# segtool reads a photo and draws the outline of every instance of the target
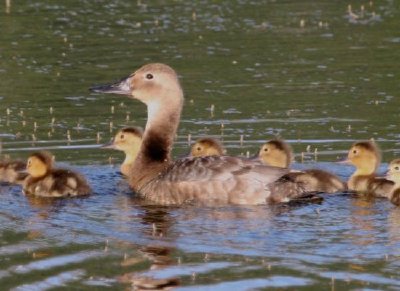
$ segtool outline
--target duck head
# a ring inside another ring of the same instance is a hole
[[[153,63],[145,65],[127,77],[120,80],[114,83],[110,84],[95,86],[89,89],[93,92],[102,93],[110,93],[126,95],[139,100],[148,105],[166,98],[170,96],[183,98],[182,90],[176,73],[172,68],[167,65],[159,63]]]
[[[291,148],[288,144],[281,140],[271,140],[261,146],[259,153],[259,157],[262,162],[268,165],[278,167],[285,168],[289,167],[292,160],[292,152]]]
[[[142,137],[143,133],[141,129],[134,127],[128,127],[120,130],[111,141],[110,143],[104,145],[100,148],[109,149],[113,149],[121,151],[128,153],[134,151],[138,151],[142,142]]]
[[[211,138],[201,138],[200,140],[199,138],[191,148],[191,156],[206,156],[219,155],[223,155],[225,152],[224,148],[218,140]]]
[[[52,169],[53,165],[53,157],[50,153],[46,152],[38,152],[30,155],[27,161],[27,171],[29,175],[35,178],[39,178],[44,176]]]
[[[375,173],[375,172],[379,166],[381,158],[381,154],[379,149],[375,142],[371,141],[363,141],[361,142],[357,142],[353,144],[348,153],[347,159],[343,162],[354,165],[357,169],[357,174],[362,175],[369,175]]]
[[[400,159],[396,159],[392,161],[391,161],[388,167],[388,171],[386,177],[387,179],[392,181],[396,183],[396,184],[400,184]]]

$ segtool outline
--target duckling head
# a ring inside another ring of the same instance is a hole
[[[290,146],[286,143],[284,141],[275,139],[267,142],[261,148],[259,152],[259,158],[266,164],[272,166],[284,168],[288,168],[292,160],[292,151]]]
[[[388,167],[388,171],[386,177],[387,179],[392,181],[396,183],[396,184],[400,184],[400,159],[396,159],[392,161],[391,161]]]
[[[380,164],[381,156],[380,151],[377,145],[372,141],[364,141],[353,144],[348,153],[347,162],[353,165],[357,168],[357,174],[362,175],[369,175],[375,173]]]
[[[142,142],[142,137],[143,133],[142,130],[136,127],[128,127],[120,130],[115,136],[110,143],[102,146],[102,148],[119,150],[125,152],[125,153],[138,152],[139,149]]]
[[[95,86],[89,89],[93,92],[122,94],[139,100],[149,106],[160,101],[160,99],[166,99],[170,102],[183,99],[183,93],[176,73],[172,68],[167,65],[159,63],[151,63],[143,66],[129,76],[115,83],[106,85]]]
[[[50,153],[46,152],[38,152],[30,155],[27,161],[27,171],[29,175],[35,178],[39,178],[44,176],[52,169],[53,165],[53,157]]]
[[[211,138],[201,138],[200,140],[199,138],[191,148],[191,156],[204,156],[221,155],[225,154],[225,151],[222,145],[218,140]]]

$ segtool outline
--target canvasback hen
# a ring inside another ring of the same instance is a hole
[[[320,192],[329,193],[342,192],[347,189],[346,184],[335,175],[326,171],[318,169],[305,169],[307,170],[297,171],[293,170],[289,175],[297,182],[303,182],[307,191],[310,192]],[[278,139],[273,139],[261,146],[259,153],[259,157],[265,164],[278,167],[289,168],[293,158],[293,153],[289,144],[282,140]]]
[[[391,181],[394,182],[394,185],[391,192],[389,196],[390,201],[397,206],[400,206],[400,159],[396,159],[392,161],[391,161],[388,167],[388,171],[386,177],[386,179]]]
[[[79,174],[67,169],[55,169],[53,166],[53,156],[47,152],[38,152],[30,155],[28,159],[26,168],[29,175],[24,181],[23,186],[23,190],[24,194],[45,197],[57,197],[80,196],[89,194],[91,190],[85,179]]]
[[[165,205],[180,205],[186,203],[215,204],[221,203],[240,204],[264,204],[270,202],[283,202],[303,195],[303,189],[297,184],[288,184],[286,179],[280,179],[289,170],[264,165],[258,161],[254,161],[228,156],[188,157],[173,162],[171,158],[171,150],[179,123],[184,99],[183,92],[176,73],[172,68],[164,64],[154,63],[143,66],[129,76],[113,84],[96,86],[91,88],[91,92],[123,94],[147,104],[147,123],[145,128],[141,147],[132,168],[134,175],[130,175],[129,180],[131,188],[143,198],[152,204]]]
[[[217,140],[213,138],[205,137],[206,138],[201,138],[197,140],[196,141],[192,146],[190,155],[194,157],[205,156],[220,155],[224,155],[226,151],[225,150],[222,144]]]
[[[125,152],[125,158],[123,162],[120,167],[121,173],[126,176],[129,176],[132,166],[138,155],[140,147],[142,143],[142,137],[143,133],[142,130],[136,127],[126,127],[117,132],[117,133],[110,143],[102,146],[102,148],[109,149],[113,149]]]
[[[356,171],[351,176],[348,181],[348,189],[354,191],[368,193],[378,197],[384,197],[388,198],[394,186],[394,182],[381,177],[377,177],[376,172],[380,164],[381,154],[379,149],[375,142],[371,141],[361,141],[353,144],[348,153],[347,160],[345,162],[353,165],[356,167]]]
[[[24,172],[26,168],[26,163],[21,161],[1,161],[0,164],[0,183],[2,182],[6,183],[15,184],[22,184],[24,180],[27,176],[28,174]]]

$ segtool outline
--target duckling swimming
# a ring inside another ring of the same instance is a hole
[[[125,159],[121,165],[120,170],[123,175],[128,176],[131,168],[139,152],[140,147],[142,143],[142,137],[143,133],[141,129],[134,127],[128,127],[122,129],[118,132],[110,143],[102,146],[102,148],[107,148],[122,151],[125,153]]]
[[[208,137],[204,138],[201,138],[197,140],[196,141],[191,148],[191,156],[196,157],[202,156],[223,155],[225,154],[225,149],[224,149],[222,144],[217,140],[213,138],[209,138]]]
[[[22,184],[24,180],[27,176],[28,174],[24,172],[26,168],[26,163],[21,161],[4,161],[0,162],[0,183],[2,182],[6,183],[15,184]]]
[[[171,158],[171,149],[178,128],[184,97],[177,75],[173,69],[163,64],[149,64],[142,67],[126,78],[114,84],[98,86],[91,88],[93,92],[122,94],[141,101],[147,105],[148,117],[141,148],[132,168],[135,175],[130,175],[130,185],[133,190],[146,200],[154,204],[171,205],[179,205],[185,203],[213,204],[218,203],[245,204],[265,204],[273,198],[273,201],[286,201],[303,195],[303,189],[296,184],[285,184],[293,186],[289,190],[284,188],[284,183],[278,180],[289,170],[264,165],[260,162],[228,156],[188,157],[173,162]]]
[[[391,181],[395,183],[395,184],[389,196],[390,201],[397,206],[400,206],[400,159],[395,159],[389,164],[386,179]]]
[[[348,153],[348,157],[345,162],[349,163],[355,166],[356,170],[352,175],[348,181],[348,189],[354,191],[368,193],[378,197],[387,197],[388,199],[395,183],[384,178],[377,177],[376,172],[379,166],[381,158],[381,153],[374,141],[363,141],[361,142],[357,142],[353,144]]]
[[[47,152],[38,152],[30,155],[28,159],[26,168],[29,175],[24,181],[23,186],[23,190],[24,194],[46,197],[60,197],[85,195],[90,194],[91,190],[85,179],[79,174],[66,169],[53,169],[53,156]]]
[[[289,174],[295,181],[305,183],[307,192],[320,192],[329,193],[342,192],[347,189],[346,185],[335,175],[319,169],[308,169],[301,171],[293,171]],[[269,141],[260,147],[259,157],[265,164],[278,167],[289,168],[292,161],[292,155],[293,157],[291,146],[282,140],[275,139]]]

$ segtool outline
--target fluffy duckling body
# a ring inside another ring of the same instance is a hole
[[[142,67],[126,78],[114,84],[97,86],[90,89],[95,92],[122,94],[139,100],[147,105],[148,117],[147,122],[138,156],[133,165],[132,170],[135,174],[129,176],[131,188],[143,198],[152,204],[171,205],[178,205],[186,203],[214,204],[218,203],[245,204],[264,204],[270,201],[271,197],[283,201],[303,195],[302,189],[297,185],[287,191],[283,191],[278,180],[289,170],[262,165],[261,162],[226,156],[192,157],[184,158],[173,162],[171,158],[171,149],[177,130],[183,105],[183,92],[176,73],[171,67],[163,64],[149,64]],[[280,193],[276,193],[275,189],[281,189]]]
[[[28,174],[24,172],[26,168],[26,163],[21,161],[2,161],[4,162],[0,162],[0,183],[2,182],[6,183],[15,184],[22,184],[24,180],[27,176]]]
[[[139,152],[140,147],[142,143],[142,137],[143,133],[141,129],[134,127],[128,127],[122,129],[118,132],[110,143],[102,146],[102,148],[107,148],[122,151],[125,153],[125,158],[120,168],[121,173],[126,176],[129,176],[133,164],[136,159]]]
[[[23,192],[28,195],[34,195],[44,197],[62,197],[86,195],[92,191],[86,181],[81,175],[66,169],[53,169],[53,158],[48,152],[39,152],[31,155],[28,159],[26,168],[29,175],[24,181],[23,186]]]
[[[225,150],[222,144],[217,140],[213,138],[205,137],[207,138],[201,138],[197,140],[196,141],[191,148],[191,156],[195,157],[204,156],[211,156],[215,155],[220,156],[225,154]]]
[[[389,164],[386,179],[391,181],[394,182],[394,185],[391,192],[389,196],[390,201],[397,206],[400,206],[400,159],[395,159]]]
[[[370,141],[355,142],[350,149],[348,155],[346,162],[356,166],[356,171],[351,176],[348,181],[348,189],[354,191],[368,193],[378,197],[387,197],[388,199],[395,183],[384,178],[377,177],[376,172],[379,166],[381,158],[380,150],[374,142]]]
[[[287,174],[291,176],[294,181],[303,183],[305,185],[305,189],[309,192],[317,192],[332,193],[346,191],[346,184],[335,175],[319,169],[309,169],[302,171],[293,171]],[[285,168],[289,168],[292,160],[292,149],[287,143],[282,140],[271,140],[264,144],[259,151],[259,159],[268,165]]]

